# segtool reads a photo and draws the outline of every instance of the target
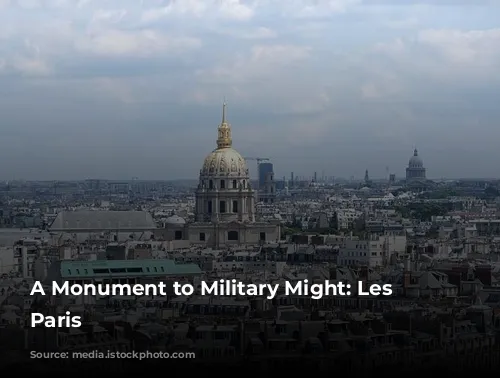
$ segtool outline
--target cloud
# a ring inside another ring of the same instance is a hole
[[[496,14],[499,8],[486,2],[422,2],[339,0],[292,0],[284,2],[273,0],[30,0],[0,0],[0,109],[3,119],[0,141],[0,159],[16,161],[16,168],[6,164],[0,167],[0,178],[33,177],[49,168],[59,178],[93,176],[124,178],[138,175],[151,178],[195,177],[204,154],[212,148],[223,97],[227,97],[236,146],[246,154],[272,157],[279,175],[292,169],[298,174],[325,169],[327,174],[339,176],[363,175],[367,167],[373,177],[384,174],[386,165],[401,175],[414,144],[418,145],[426,162],[437,176],[458,176],[461,169],[474,173],[479,165],[484,173],[497,171],[493,162],[500,158],[494,141],[500,134],[497,123],[500,113],[494,100],[500,93],[500,45]],[[465,140],[479,152],[467,161],[452,147]],[[27,143],[28,152],[12,148]],[[182,168],[172,156],[183,156]],[[460,161],[460,167],[445,161]]]
[[[471,30],[443,29],[425,29],[417,32],[414,36],[402,39],[398,38],[389,43],[381,43],[374,46],[374,51],[381,54],[390,59],[391,64],[395,64],[401,69],[441,80],[452,81],[456,80],[461,83],[496,80],[500,79],[500,73],[498,69],[500,62],[500,29]]]
[[[490,29],[488,30],[472,30],[468,31],[454,30],[425,30],[420,32],[417,38],[417,42],[423,45],[429,46],[447,62],[457,66],[468,65],[489,68],[497,68],[500,61],[500,29]]]
[[[283,12],[286,16],[290,16],[300,18],[323,18],[327,15],[338,13],[344,13],[350,8],[359,4],[361,4],[361,0],[322,0],[314,2],[310,2],[301,0],[292,0],[284,7]]]
[[[127,14],[127,10],[123,9],[115,10],[103,10],[101,9],[96,11],[92,17],[91,23],[99,23],[103,22],[113,24],[120,23],[118,22],[122,21]]]
[[[75,46],[78,51],[103,56],[120,56],[149,57],[154,55],[181,51],[187,49],[200,47],[201,43],[198,39],[194,38],[178,37],[173,37],[159,33],[153,30],[142,30],[138,32],[128,32],[116,30],[107,30],[94,35],[87,36],[78,41]]]
[[[345,12],[350,8],[361,3],[361,0],[319,0],[312,2],[308,0],[291,0],[284,2],[278,2],[275,0],[250,0],[250,1],[238,0],[170,0],[165,6],[149,8],[143,12],[141,18],[143,22],[153,22],[164,18],[173,17],[192,16],[198,18],[203,18],[204,20],[216,18],[237,21],[248,21],[254,18],[258,14],[268,14],[279,16],[298,18],[316,18],[337,13],[341,13]]]
[[[13,60],[10,64],[11,68],[16,72],[20,73],[21,75],[34,76],[44,76],[50,74],[51,71],[50,67],[48,67],[46,62],[36,59],[28,59],[21,57]]]
[[[267,76],[275,74],[281,70],[286,69],[290,65],[308,58],[309,56],[309,48],[304,46],[284,45],[256,45],[251,48],[249,53],[237,57],[231,62],[222,63],[222,65],[207,72],[203,71],[199,74],[209,76],[209,80],[215,79],[218,80],[222,79],[231,82],[240,81],[244,83],[255,79],[264,78]]]
[[[191,16],[199,18],[204,17],[217,16],[232,20],[245,21],[251,19],[254,15],[254,11],[252,7],[239,0],[178,0],[174,0],[169,2],[166,6],[148,9],[142,13],[142,21],[147,22],[157,21],[162,18],[168,17]]]
[[[240,32],[232,30],[228,30],[224,33],[227,35],[230,35],[234,37],[238,37],[244,39],[273,39],[278,37],[278,34],[273,30],[267,27],[258,27],[252,29],[248,31],[244,30]]]
[[[395,20],[391,20],[386,23],[386,26],[390,28],[399,29],[413,29],[419,26],[419,21],[417,17],[412,17],[403,19]]]
[[[318,92],[304,99],[304,91],[309,90],[308,80],[305,75],[301,81],[297,76],[298,71],[304,73],[304,66],[308,65],[312,52],[310,47],[298,45],[266,44],[257,44],[229,59],[220,61],[212,67],[196,71],[196,78],[203,85],[196,89],[193,95],[193,100],[203,104],[213,103],[213,94],[218,94],[220,98],[227,95],[235,102],[258,106],[262,105],[262,102],[269,102],[272,97],[273,112],[290,112],[297,113],[313,111],[319,104],[323,105],[324,101],[323,93]],[[322,97],[321,101],[315,99],[316,95]]]

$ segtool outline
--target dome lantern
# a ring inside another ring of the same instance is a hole
[[[420,158],[418,154],[418,151],[415,147],[414,152],[409,161],[409,165],[408,166],[412,168],[423,168],[423,162],[421,158]]]
[[[231,130],[230,124],[226,120],[226,108],[227,104],[224,101],[222,112],[222,119],[221,123],[218,128],[217,149],[230,148],[232,147],[232,143]]]

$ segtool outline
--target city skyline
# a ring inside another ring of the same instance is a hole
[[[496,125],[500,115],[494,104],[500,88],[500,30],[494,16],[499,2],[477,1],[471,6],[452,0],[443,5],[398,3],[389,1],[365,2],[352,0],[323,2],[292,1],[278,6],[270,1],[221,1],[182,1],[107,2],[50,0],[0,1],[0,44],[0,140],[0,180],[64,180],[92,178],[196,179],[205,156],[214,148],[222,101],[226,97],[235,148],[244,156],[266,156],[274,165],[277,179],[294,173],[311,177],[314,171],[337,177],[362,177],[366,168],[373,178],[386,177],[386,167],[401,178],[416,145],[428,171],[428,178],[499,177],[496,161],[500,158],[496,145],[500,130]],[[257,167],[249,162],[253,177]]]

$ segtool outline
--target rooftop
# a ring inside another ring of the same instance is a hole
[[[109,260],[87,261],[62,261],[60,266],[61,272],[61,277],[65,279],[78,278],[91,278],[98,277],[107,278],[114,276],[126,277],[149,276],[176,276],[202,274],[199,266],[195,264],[177,264],[172,260],[155,259],[151,260]]]
[[[146,211],[110,211],[88,210],[79,210],[77,211],[61,211],[54,220],[50,227],[50,231],[81,230],[121,230],[125,231],[130,230],[151,230],[157,227],[150,213]]]

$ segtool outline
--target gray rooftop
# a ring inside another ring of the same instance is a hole
[[[121,230],[125,231],[146,230],[151,230],[157,227],[150,213],[146,211],[99,211],[80,210],[76,211],[63,211],[59,213],[49,228],[52,231],[87,230],[112,230],[116,231]]]
[[[158,259],[151,259],[147,260],[108,260],[86,261],[71,261],[65,260],[60,262],[60,273],[62,278],[67,279],[77,279],[93,277],[107,277],[118,276],[122,277],[173,276],[197,275],[202,273],[199,266],[195,264],[176,264],[174,260]]]

